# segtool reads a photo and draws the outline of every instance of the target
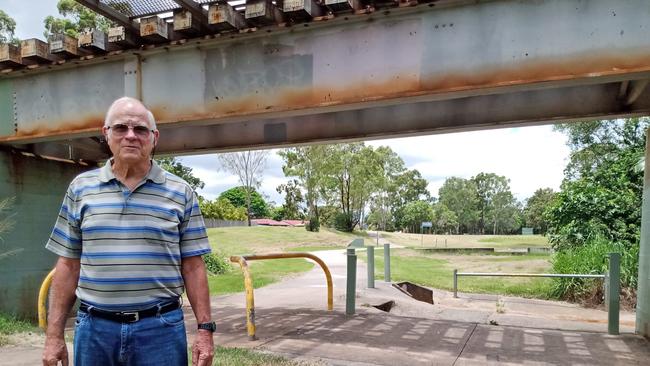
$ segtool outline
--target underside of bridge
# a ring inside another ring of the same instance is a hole
[[[99,134],[105,111],[114,99],[126,95],[140,98],[154,112],[161,134],[157,154],[187,154],[424,134],[646,115],[650,112],[650,13],[650,4],[644,0],[616,1],[612,0],[466,1],[433,1],[412,6],[331,15],[305,23],[274,25],[238,32],[213,34],[36,66],[0,74],[0,173],[0,196],[16,195],[18,209],[35,203],[20,202],[34,190],[60,201],[66,184],[53,186],[36,174],[33,188],[20,183],[25,171],[33,168],[25,160],[49,157],[67,162],[49,160],[53,169],[67,169],[66,177],[109,156]],[[650,255],[647,216],[644,212],[639,279],[637,331],[650,334]],[[22,221],[9,236],[14,246],[43,246],[51,226],[44,222],[37,229]],[[42,207],[53,223],[59,202]],[[27,245],[24,231],[37,232],[39,237]],[[1,304],[9,298],[0,291]]]

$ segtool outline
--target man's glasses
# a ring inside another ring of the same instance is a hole
[[[147,127],[148,126],[140,125],[131,126],[124,124],[118,123],[107,127],[107,129],[110,129],[116,137],[120,137],[124,136],[128,133],[129,129],[132,129],[135,135],[139,137],[144,138],[148,137],[151,132],[155,132]]]

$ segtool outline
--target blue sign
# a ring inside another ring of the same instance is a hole
[[[421,225],[422,228],[431,228],[432,226],[432,222],[422,222]]]

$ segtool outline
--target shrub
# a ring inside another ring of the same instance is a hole
[[[352,216],[353,215],[341,212],[337,213],[334,219],[334,226],[337,230],[345,232],[351,232],[353,231],[352,222]]]
[[[320,228],[320,223],[318,217],[313,216],[309,218],[309,222],[306,223],[305,228],[308,231],[315,232],[319,232]]]
[[[591,274],[602,274],[608,272],[608,254],[614,252],[621,253],[621,287],[635,289],[637,285],[639,244],[637,244],[631,248],[625,248],[623,244],[612,243],[599,236],[588,241],[582,246],[563,250],[555,254],[553,260],[553,272],[558,273]],[[551,296],[574,301],[583,300],[599,292],[603,281],[599,279],[555,278],[551,290]]]
[[[203,256],[207,271],[212,274],[217,275],[226,273],[230,271],[232,267],[225,256],[219,253],[212,253],[210,254]]]

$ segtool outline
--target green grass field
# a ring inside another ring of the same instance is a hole
[[[254,288],[262,287],[278,281],[289,276],[305,272],[313,268],[314,264],[303,259],[272,259],[274,260],[256,261],[252,261],[248,262]],[[210,275],[208,278],[209,287],[211,295],[216,295],[241,292],[245,291],[243,274],[238,264],[233,264],[231,271],[225,274],[219,275]]]
[[[539,235],[516,235],[506,236],[484,235],[427,235],[403,233],[396,233],[380,232],[380,236],[392,243],[404,246],[411,247],[466,248],[476,248],[480,247],[499,248],[514,248],[537,247],[550,247],[546,237]]]
[[[248,254],[257,254],[295,250],[300,247],[312,248],[312,247],[336,249],[345,247],[349,242],[358,237],[367,235],[363,233],[343,233],[332,229],[322,228],[320,232],[310,232],[301,227],[282,227],[255,226],[251,227],[239,227],[217,228],[208,229],[208,235],[212,248],[229,255]]]
[[[429,287],[451,291],[453,287],[453,270],[457,269],[461,272],[511,272],[542,273],[550,271],[550,255],[482,255],[424,254],[408,249],[392,249],[391,254],[391,281],[396,282],[407,281]],[[528,278],[508,277],[504,278],[484,277],[459,277],[458,284],[458,291],[472,293],[486,293],[548,299],[551,280],[542,278]],[[383,279],[384,264],[383,249],[377,249],[375,253],[375,278]],[[360,250],[359,255],[362,260],[366,261],[366,253]]]
[[[392,281],[409,281],[425,286],[452,291],[454,268],[462,272],[512,272],[541,273],[550,271],[550,255],[543,254],[529,255],[513,255],[497,253],[475,254],[425,253],[406,248],[392,250]],[[209,229],[208,233],[212,247],[224,255],[255,254],[278,252],[313,251],[331,249],[342,249],[354,238],[367,236],[363,233],[343,233],[323,227],[319,233],[308,232],[301,227],[270,227],[258,226]],[[459,282],[459,292],[487,293],[540,298],[548,298],[551,280],[538,278],[460,277]],[[479,247],[500,248],[547,247],[548,243],[544,236],[532,236],[424,235],[424,247],[431,247],[440,246],[447,240],[447,247],[464,248],[475,248]],[[312,269],[314,264],[300,259],[249,261],[255,289]],[[210,293],[214,295],[244,291],[243,276],[239,267],[236,263],[228,273],[209,277]],[[419,234],[381,233],[381,237],[399,245],[411,245],[416,248],[421,247]],[[383,250],[377,248],[375,258],[377,279],[383,279]],[[373,244],[373,238],[367,238],[366,245]],[[359,251],[360,256],[365,259],[365,251]]]

